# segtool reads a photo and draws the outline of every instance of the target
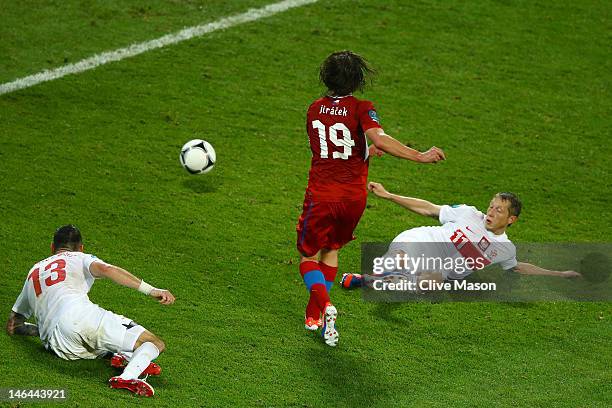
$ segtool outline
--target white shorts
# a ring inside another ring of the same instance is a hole
[[[94,359],[108,353],[132,352],[139,336],[144,332],[145,328],[125,317],[106,310],[95,304],[91,303],[85,305],[81,304],[75,305],[75,311],[71,310],[63,314],[44,347],[51,350],[59,357],[67,360],[86,359]]]
[[[422,252],[423,243],[427,242],[428,237],[424,234],[415,229],[412,229],[401,232],[391,243],[383,258],[394,258],[399,255],[401,258],[405,255],[412,257],[419,257]],[[389,268],[385,268],[385,273],[409,274],[414,276],[411,269],[406,264],[403,268],[397,262],[393,262]]]
[[[431,227],[417,227],[402,232],[394,238],[393,243],[422,243],[443,242],[438,239],[431,230]]]
[[[430,227],[420,227],[404,231],[397,236],[390,244],[387,252],[383,257],[396,259],[397,255],[401,258],[406,256],[412,260],[409,262],[397,262],[389,263],[392,267],[384,271],[388,273],[397,273],[401,275],[411,275],[411,281],[416,282],[416,277],[426,273],[439,273],[446,279],[447,272],[443,268],[443,261],[449,251],[456,251],[450,242],[446,242],[435,239],[430,230]]]

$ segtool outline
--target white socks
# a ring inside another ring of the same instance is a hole
[[[134,351],[128,364],[125,368],[123,372],[119,377],[125,380],[137,379],[142,372],[147,368],[151,361],[159,356],[159,349],[151,342],[145,342]]]

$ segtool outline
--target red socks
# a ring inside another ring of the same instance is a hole
[[[303,278],[307,288],[309,290],[311,298],[319,309],[323,310],[325,306],[330,300],[327,290],[325,278],[317,261],[306,261],[300,263],[300,273]]]
[[[330,266],[322,262],[310,261],[305,261],[300,264],[300,272],[310,293],[310,297],[306,309],[306,318],[311,318],[318,320],[327,303],[330,303],[329,292],[336,277],[338,268]]]
[[[337,275],[338,268],[337,266],[333,267],[326,264],[320,261],[319,260],[319,265],[324,275],[328,292],[330,292],[331,288],[332,287]]]

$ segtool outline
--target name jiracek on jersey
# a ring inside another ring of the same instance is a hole
[[[348,116],[348,111],[346,107],[332,107],[320,106],[320,109],[319,114],[325,114],[337,116],[344,116],[344,117]]]

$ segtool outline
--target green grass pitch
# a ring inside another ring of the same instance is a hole
[[[358,292],[331,291],[339,314],[340,345],[334,350],[303,329],[303,310],[307,296],[297,270],[294,227],[301,208],[310,156],[303,125],[307,105],[322,92],[316,68],[330,51],[349,48],[366,56],[379,74],[364,96],[375,102],[386,132],[422,150],[435,144],[447,151],[448,161],[431,167],[386,157],[371,160],[370,177],[395,191],[441,203],[464,202],[484,207],[492,194],[503,189],[517,192],[525,204],[520,222],[508,232],[514,242],[610,242],[611,80],[609,5],[602,1],[409,1],[323,1],[0,97],[0,236],[2,244],[0,317],[7,316],[32,263],[47,256],[51,233],[59,224],[76,223],[82,230],[87,250],[175,293],[178,300],[172,307],[162,307],[139,293],[99,280],[89,297],[103,307],[133,318],[166,340],[168,350],[158,360],[165,372],[151,381],[157,395],[147,401],[105,387],[114,371],[101,361],[65,362],[45,352],[38,339],[0,337],[0,387],[65,387],[71,392],[68,401],[58,406],[101,407],[143,406],[220,407],[480,407],[503,406],[546,407],[603,407],[612,405],[612,309],[609,303],[460,303],[391,305],[364,303]],[[218,1],[47,1],[2,3],[0,10],[0,83],[198,24],[267,4],[270,0]],[[355,271],[359,268],[360,242],[390,240],[400,231],[429,222],[372,197],[353,242],[341,252],[340,271]],[[209,140],[219,153],[216,169],[204,176],[190,176],[178,165],[179,146],[195,136]]]

